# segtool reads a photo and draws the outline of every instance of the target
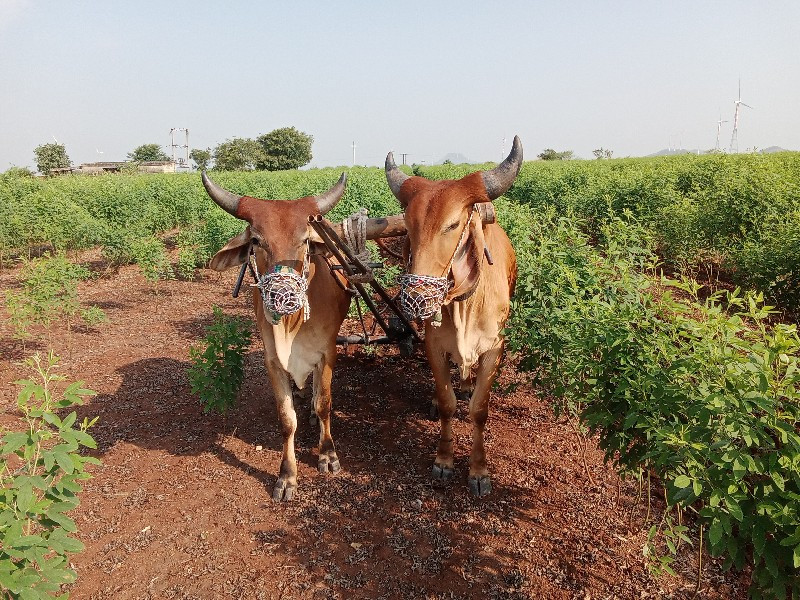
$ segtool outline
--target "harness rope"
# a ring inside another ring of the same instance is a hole
[[[366,272],[347,275],[347,279],[353,283],[367,283],[374,280],[374,274],[368,264],[371,258],[369,251],[366,245],[367,237],[366,231],[367,217],[367,209],[363,207],[358,211],[342,221],[342,228],[344,240],[352,250],[354,255],[363,263],[366,268]]]

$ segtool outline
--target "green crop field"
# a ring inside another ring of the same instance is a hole
[[[517,181],[508,194],[514,201],[536,207],[553,206],[559,215],[571,215],[580,219],[584,230],[593,238],[600,234],[599,225],[609,216],[629,213],[653,235],[657,253],[670,269],[706,280],[717,280],[764,292],[769,301],[795,314],[800,304],[800,153],[786,152],[768,155],[685,155],[673,157],[586,161],[537,161],[525,163]],[[461,165],[418,168],[419,174],[433,178],[450,178],[466,174],[472,167]]]
[[[520,271],[508,333],[510,346],[521,368],[530,372],[559,411],[575,418],[583,435],[597,434],[601,448],[621,472],[660,478],[670,505],[695,516],[703,545],[737,569],[752,564],[754,595],[777,598],[800,595],[800,340],[793,320],[800,305],[800,153],[771,155],[720,155],[590,161],[528,161],[506,198],[497,200],[498,218],[515,244]],[[24,256],[37,245],[65,251],[100,246],[109,262],[138,262],[151,277],[188,276],[243,226],[210,202],[196,174],[42,178],[0,176],[0,260]],[[214,180],[235,193],[270,198],[293,198],[322,192],[335,182],[342,170],[320,169],[311,171],[215,173]],[[373,217],[401,211],[385,182],[382,168],[348,168],[349,182],[345,197],[330,216],[334,221],[365,206]],[[659,567],[668,570],[675,547],[687,530],[669,513],[651,533],[650,541],[663,540],[671,552],[659,559]],[[474,164],[414,168],[417,173],[430,178],[455,178],[477,169]],[[178,265],[169,265],[158,233],[177,230]]]

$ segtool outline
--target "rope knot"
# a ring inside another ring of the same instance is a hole
[[[366,271],[363,273],[358,273],[346,276],[349,281],[353,283],[367,283],[374,280],[374,275],[372,270],[368,265],[371,258],[369,251],[366,245],[367,237],[366,230],[368,210],[363,207],[342,221],[342,228],[344,240],[352,250],[354,255],[365,265]]]

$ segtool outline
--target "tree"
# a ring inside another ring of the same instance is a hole
[[[15,177],[31,177],[35,174],[27,167],[12,166],[1,175],[10,178]]]
[[[216,169],[225,170],[254,170],[264,159],[264,154],[262,146],[257,142],[249,138],[233,138],[222,143],[215,147],[213,154]]]
[[[560,152],[558,152],[551,148],[547,148],[540,153],[537,157],[542,160],[571,160],[573,157],[573,151],[569,150]]]
[[[195,165],[198,170],[207,170],[212,158],[210,147],[204,150],[195,148],[190,151],[189,158],[194,161]]]
[[[169,161],[170,157],[163,152],[160,145],[155,143],[151,144],[145,144],[141,145],[128,154],[127,156],[130,161],[138,162],[161,161]]]
[[[49,175],[53,169],[70,167],[72,163],[67,154],[63,144],[55,143],[48,143],[37,146],[34,150],[35,160],[39,172],[45,175]]]
[[[263,152],[263,158],[257,163],[257,168],[273,171],[280,170],[296,169],[309,163],[312,158],[312,151],[313,137],[292,127],[284,127],[260,136],[256,139]]]
[[[609,149],[605,149],[601,147],[592,151],[596,159],[609,159],[613,156],[613,151]]]

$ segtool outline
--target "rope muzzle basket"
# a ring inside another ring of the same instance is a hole
[[[442,320],[440,310],[447,294],[453,286],[453,282],[447,277],[440,277],[410,274],[405,274],[398,278],[401,288],[399,299],[400,307],[410,319],[416,319],[425,320],[438,314],[438,319],[434,318],[434,325]]]
[[[308,290],[308,274],[309,252],[306,247],[302,275],[289,266],[276,266],[272,272],[259,275],[256,263],[255,256],[251,253],[250,260],[256,274],[257,284],[251,284],[259,289],[265,310],[271,316],[271,324],[276,325],[284,315],[294,314],[303,308],[303,318],[304,322],[310,318],[310,307],[307,294]]]

